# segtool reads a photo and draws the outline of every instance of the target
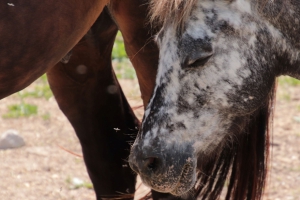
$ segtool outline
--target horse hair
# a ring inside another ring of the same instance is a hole
[[[157,25],[160,25],[164,23],[170,19],[174,20],[174,24],[176,25],[179,30],[183,27],[183,23],[188,17],[197,1],[198,0],[151,0],[150,3],[150,10],[149,15],[150,23]],[[226,1],[230,2],[233,0],[227,0]]]
[[[274,98],[276,90],[275,83],[271,90],[265,103],[256,111],[242,120],[245,125],[241,133],[236,133],[234,141],[230,144],[221,146],[220,149],[222,149],[216,159],[211,160],[201,171],[198,176],[198,186],[195,192],[195,196],[202,199],[214,200],[220,198],[223,189],[226,181],[228,181],[227,193],[225,199],[228,200],[256,200],[261,199],[263,190],[267,174],[267,169],[269,157],[269,141],[270,125],[272,121],[272,114]]]
[[[197,1],[198,0],[188,0],[190,1],[184,0],[152,0],[150,3],[150,22],[153,24],[163,24],[166,20],[171,18],[175,20],[174,22],[180,27],[182,26],[182,22],[187,18],[193,7]]]

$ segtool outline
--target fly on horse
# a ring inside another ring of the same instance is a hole
[[[171,194],[185,198],[195,199],[198,195],[203,199],[215,200],[219,198],[226,181],[228,181],[225,199],[243,200],[261,199],[266,177],[267,169],[269,141],[269,121],[272,111],[272,103],[275,91],[275,78],[281,75],[289,75],[296,78],[300,78],[300,47],[299,43],[300,37],[300,3],[296,0],[281,0],[275,1],[257,0],[152,0],[152,11],[151,19],[156,23],[160,23],[162,28],[157,35],[156,40],[160,50],[158,70],[154,92],[146,109],[140,132],[132,148],[129,159],[131,167],[140,174],[144,183],[157,191]]]
[[[0,99],[5,97],[24,88],[44,73],[47,72],[49,83],[60,108],[72,124],[81,144],[85,163],[96,193],[97,199],[125,198],[131,199],[135,189],[135,175],[130,168],[127,161],[131,147],[129,143],[136,134],[139,127],[139,122],[134,115],[120,87],[112,68],[111,61],[111,53],[115,37],[119,29],[122,33],[127,53],[136,70],[141,90],[143,101],[147,103],[153,91],[158,59],[158,48],[151,38],[155,31],[150,32],[150,25],[147,21],[148,5],[146,0],[86,0],[82,1],[52,0],[41,1],[35,0],[16,0],[6,1],[2,0],[0,8],[0,34],[1,38],[0,47]],[[117,133],[114,128],[121,129]],[[63,62],[59,62],[63,58]]]

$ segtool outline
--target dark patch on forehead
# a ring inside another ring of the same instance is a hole
[[[217,11],[214,9],[202,9],[202,10],[205,15],[205,23],[210,26],[213,25],[214,25],[214,24],[217,20],[218,16]]]
[[[213,8],[214,9],[204,9],[203,7],[202,11],[205,16],[204,23],[209,27],[210,27],[211,32],[216,33],[217,30],[223,29],[228,26],[228,24],[227,22],[223,20],[219,21],[218,19],[218,15],[217,10]],[[192,21],[197,21],[193,19]],[[198,19],[196,16],[195,19],[196,17],[198,21]]]
[[[240,37],[237,35],[239,32],[240,31],[236,31],[227,21],[223,20],[220,21],[219,20],[215,27],[213,31],[214,32],[221,30],[219,31],[221,31],[228,36],[232,36],[233,37],[235,36]]]
[[[215,33],[220,30],[221,30],[227,34],[231,34],[234,33],[234,30],[232,26],[230,26],[226,20],[218,20],[218,14],[217,10],[213,9],[204,9],[202,10],[205,15],[205,17],[204,21],[207,26],[211,28],[209,29],[214,33]]]

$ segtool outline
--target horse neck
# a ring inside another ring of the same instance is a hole
[[[268,21],[271,27],[278,31],[280,36],[279,36],[274,40],[273,48],[276,49],[275,56],[276,54],[277,60],[276,67],[278,71],[278,75],[289,75],[296,78],[300,79],[300,15],[300,5],[298,0],[278,0],[274,1],[262,0],[253,0],[253,5],[259,13],[260,17]]]

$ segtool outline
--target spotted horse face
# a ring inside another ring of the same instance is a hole
[[[272,67],[274,53],[281,36],[271,25],[260,20],[252,9],[251,1],[241,0],[228,1],[224,0],[198,0],[188,17],[183,23],[182,29],[177,27],[175,22],[171,19],[166,22],[157,37],[157,42],[160,49],[160,58],[154,93],[147,107],[140,132],[132,148],[129,160],[132,169],[139,173],[144,183],[156,191],[168,193],[179,196],[186,194],[195,186],[196,181],[197,167],[206,164],[222,146],[227,145],[228,139],[236,127],[236,121],[254,112],[266,98],[274,82],[276,75]]]

